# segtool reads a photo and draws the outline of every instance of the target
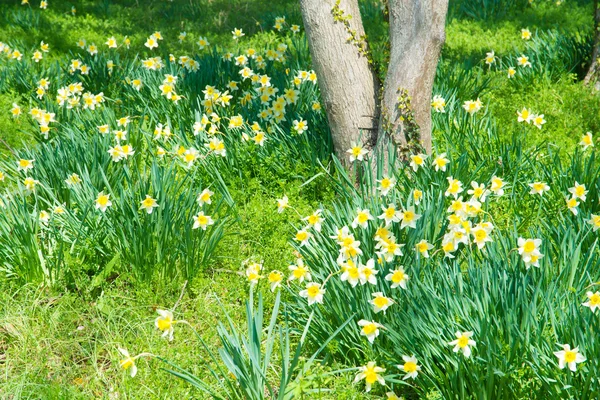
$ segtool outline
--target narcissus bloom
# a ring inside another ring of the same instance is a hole
[[[400,265],[398,269],[392,270],[387,276],[386,274],[385,280],[392,282],[391,289],[396,289],[399,285],[402,289],[406,289],[406,283],[409,279],[409,276],[405,272],[403,267]]]
[[[137,357],[131,357],[127,350],[122,348],[118,348],[119,352],[125,357],[124,359],[120,361],[120,366],[125,370],[130,370],[130,375],[133,379],[137,373],[137,366],[135,365],[135,361]]]
[[[421,369],[415,356],[414,355],[409,357],[404,355],[403,357],[404,364],[397,365],[398,368],[406,373],[402,380],[415,379],[418,375],[418,373]]]
[[[115,38],[114,37],[110,37],[105,44],[110,48],[117,48],[117,42]]]
[[[524,67],[531,67],[531,61],[530,63],[528,57],[522,54],[521,56],[517,58],[518,65]]]
[[[534,116],[529,109],[525,108],[524,108],[520,111],[521,112],[517,111],[518,118],[518,122],[525,122],[529,124],[533,120]]]
[[[598,291],[594,292],[588,291],[586,294],[587,298],[588,296],[588,301],[581,304],[584,305],[582,306],[589,307],[591,311],[595,313],[599,308],[600,310],[600,292]]]
[[[486,53],[485,59],[485,63],[489,66],[495,62],[496,60],[495,52],[492,49],[491,51]]]
[[[374,219],[369,210],[367,209],[357,209],[357,214],[355,218],[352,223],[352,228],[356,228],[359,226],[363,228],[367,228],[369,219],[370,220]]]
[[[518,251],[526,265],[527,269],[531,266],[539,267],[539,259],[543,257],[543,254],[539,251],[542,241],[541,239],[525,239],[519,236],[518,241]]]
[[[95,203],[95,209],[99,209],[103,212],[105,212],[108,207],[112,206],[112,202],[110,200],[110,194],[104,194],[104,192],[100,192],[97,197]]]
[[[551,188],[544,182],[535,182],[528,185],[531,187],[530,194],[538,194],[541,196]]]
[[[395,204],[391,203],[387,206],[388,207],[382,206],[383,213],[377,217],[379,218],[377,219],[384,219],[387,226],[393,222],[399,222],[400,220],[401,212],[399,212],[396,208]]]
[[[211,196],[215,193],[206,188],[198,195],[197,201],[200,206],[202,206],[205,204],[210,204],[212,203]]]
[[[174,328],[173,326],[177,321],[174,320],[172,311],[166,310],[158,309],[156,310],[159,315],[155,320],[155,324],[156,328],[163,332],[162,337],[168,337],[168,340],[171,341],[173,340]]]
[[[490,223],[481,223],[472,228],[471,233],[473,237],[473,241],[479,249],[483,249],[486,243],[492,241],[490,234],[494,226]]]
[[[472,199],[477,200],[483,202],[485,202],[487,195],[489,194],[489,190],[486,189],[484,184],[478,184],[477,182],[473,181],[472,180],[471,185],[472,189],[470,189],[466,192],[471,195],[472,195]]]
[[[449,161],[446,157],[446,153],[443,153],[439,155],[433,160],[433,165],[436,171],[440,170],[445,172],[446,170],[446,166],[449,162]]]
[[[419,255],[423,256],[425,258],[429,258],[429,254],[428,251],[432,249],[433,245],[429,243],[428,242],[427,240],[423,239],[415,245],[415,247]]]
[[[301,247],[303,246],[307,246],[312,235],[305,229],[302,229],[297,232],[295,236],[295,240],[299,242]]]
[[[11,113],[13,116],[15,118],[21,115],[22,113],[21,107],[18,104],[14,103],[12,104]]]
[[[456,331],[455,335],[457,339],[448,344],[454,346],[453,351],[455,352],[462,351],[463,355],[467,358],[469,358],[471,354],[471,347],[476,347],[476,342],[470,338],[473,336],[473,332],[471,331],[464,332]]]
[[[362,320],[358,321],[358,324],[361,329],[360,336],[366,336],[369,342],[373,343],[376,337],[379,336],[380,329],[384,326],[374,321],[370,321],[362,319]]]
[[[28,191],[33,192],[38,184],[40,183],[39,181],[34,179],[30,177],[26,177],[23,182],[23,184]]]
[[[507,71],[507,76],[509,79],[513,78],[516,73],[516,69],[515,71],[514,67],[509,67]]]
[[[347,281],[352,287],[356,287],[356,286],[361,280],[361,273],[360,269],[352,259],[349,259],[345,264],[341,260],[337,262],[342,265],[342,274],[340,278],[343,281]]]
[[[381,192],[381,196],[386,196],[389,192],[389,191],[393,189],[396,184],[396,179],[393,177],[383,176],[381,180],[377,180],[378,185],[379,184],[378,188]]]
[[[447,177],[448,183],[448,187],[445,193],[445,197],[452,196],[456,199],[458,198],[458,194],[460,194],[464,190],[462,187],[462,182],[450,176],[451,177]]]
[[[317,232],[321,232],[321,224],[324,220],[322,216],[321,215],[322,211],[323,210],[319,209],[312,214],[302,219],[305,221],[309,224],[309,226],[314,228]]]
[[[394,304],[394,300],[385,296],[384,296],[382,292],[376,292],[372,294],[373,299],[369,300],[369,303],[372,304],[375,313],[384,312],[393,304]]]
[[[141,205],[140,209],[145,211],[149,214],[153,213],[153,209],[159,207],[159,205],[155,199],[148,195],[146,195],[145,199],[141,201]]]
[[[377,280],[376,276],[379,271],[375,269],[375,262],[373,259],[369,259],[365,265],[360,264],[359,271],[359,278],[362,286],[368,283],[373,285],[377,285]]]
[[[570,197],[566,197],[566,204],[568,209],[575,215],[579,214],[578,213],[578,209],[577,208],[579,204],[580,203],[576,200],[578,199],[574,197],[568,198]]]
[[[309,270],[307,266],[306,266],[301,258],[298,258],[295,264],[288,266],[288,269],[291,273],[288,279],[289,281],[296,280],[301,284],[304,280],[311,281],[311,275]]]
[[[482,107],[482,103],[480,99],[478,97],[477,100],[469,100],[464,102],[463,107],[470,115],[472,115],[479,111]]]
[[[368,392],[372,389],[372,385],[374,385],[378,381],[381,385],[385,385],[385,379],[379,374],[385,372],[385,368],[377,367],[375,362],[371,361],[365,366],[359,367],[359,373],[355,376],[354,383],[356,383],[364,379],[365,380],[366,392]]]
[[[284,194],[283,198],[277,200],[278,212],[278,213],[282,213],[285,209],[289,207],[289,200],[287,196],[285,195]]]
[[[539,129],[543,128],[542,127],[546,122],[546,120],[544,118],[544,114],[539,114],[541,115],[536,115],[532,120],[533,125],[537,127]]]
[[[283,276],[281,272],[276,270],[269,272],[268,278],[270,289],[273,293],[278,287],[280,287],[283,280]]]
[[[591,132],[587,132],[582,138],[579,144],[583,146],[584,150],[585,150],[589,147],[594,147],[593,138],[593,136]]]
[[[420,204],[421,200],[423,197],[423,193],[421,190],[415,189],[413,192],[413,199],[415,204],[418,205]]]
[[[500,178],[496,176],[493,176],[491,182],[491,187],[490,189],[495,195],[500,196],[504,195],[504,190],[505,182]]]
[[[33,164],[35,160],[33,159],[29,160],[25,159],[20,159],[17,163],[17,170],[26,172],[34,167]]]
[[[529,29],[525,28],[524,28],[522,29],[521,30],[521,37],[523,40],[527,40],[531,39],[532,35]]]
[[[431,105],[435,111],[441,113],[445,113],[445,109],[446,103],[445,99],[439,95],[435,95],[432,100]]]
[[[579,351],[578,347],[571,349],[569,344],[559,345],[564,349],[553,354],[558,358],[559,362],[559,368],[563,369],[567,366],[571,371],[575,372],[577,368],[576,364],[586,361],[586,359]]]
[[[307,298],[309,306],[318,303],[323,303],[323,297],[326,291],[326,290],[321,288],[320,284],[313,282],[311,282],[306,285],[306,289],[301,291],[299,294],[302,297]]]
[[[193,230],[194,229],[202,228],[200,229],[205,230],[206,230],[209,225],[213,225],[214,224],[214,220],[210,216],[206,215],[201,210],[194,218]]]
[[[361,146],[355,143],[352,143],[352,148],[346,151],[350,154],[350,162],[354,162],[355,160],[362,161],[363,161],[365,156],[368,154],[368,150],[365,149]]]
[[[600,215],[591,214],[590,219],[586,221],[592,226],[594,232],[598,230],[600,227]]]
[[[424,165],[424,162],[427,157],[427,155],[423,154],[415,154],[417,155],[412,155],[410,156],[411,160],[410,165],[415,172],[417,171],[419,167]]]
[[[420,220],[421,215],[416,213],[413,206],[411,206],[404,210],[401,214],[401,228],[403,228],[407,227],[415,229],[416,227],[416,222],[419,218]]]
[[[236,40],[244,36],[245,35],[242,30],[243,29],[235,28],[234,28],[233,32],[232,30],[233,39]]]
[[[262,277],[259,272],[262,270],[262,265],[258,263],[251,263],[246,269],[245,273],[247,278],[249,282],[253,285],[257,284],[258,282]]]
[[[585,184],[579,184],[576,180],[574,187],[568,189],[568,190],[573,196],[573,198],[577,198],[585,202],[586,200],[586,196],[588,192],[588,190],[586,190]]]
[[[293,128],[298,134],[302,134],[303,133],[308,129],[308,125],[307,122],[301,119],[299,120],[294,120],[293,123]]]

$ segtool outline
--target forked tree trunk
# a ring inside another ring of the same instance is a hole
[[[382,106],[381,129],[387,128],[396,144],[406,145],[409,140],[420,141],[423,147],[430,153],[431,147],[431,98],[435,74],[441,49],[445,39],[445,24],[448,5],[448,0],[389,0],[390,32],[390,61],[383,91]],[[410,110],[404,111],[398,109],[398,98],[404,91],[410,96]],[[407,112],[414,114],[416,125],[406,120],[407,115],[401,115]]]
[[[391,56],[387,75],[381,96],[379,82],[369,63],[367,45],[357,0],[300,0],[300,4],[313,62],[328,118],[336,154],[343,159],[347,159],[345,151],[350,148],[352,142],[360,142],[372,148],[384,133],[389,133],[396,144],[407,145],[407,137],[420,141],[427,150],[431,149],[431,93],[440,51],[445,37],[444,31],[448,0],[389,0]],[[411,110],[416,124],[407,123],[405,112],[398,109],[398,95],[405,91],[410,97]]]
[[[336,155],[342,160],[347,159],[346,151],[351,148],[352,142],[361,143],[367,145],[373,141],[373,136],[377,134],[379,114],[377,97],[379,84],[367,60],[355,42],[348,40],[352,33],[357,38],[365,34],[357,0],[341,0],[338,8],[351,17],[345,25],[342,21],[335,22],[333,12],[337,0],[300,0],[304,24],[309,43],[313,63],[328,119]]]
[[[586,85],[593,82],[596,84],[596,88],[600,86],[600,66],[599,62],[600,54],[600,4],[599,0],[595,0],[594,17],[594,43],[593,47],[591,64],[584,81]]]

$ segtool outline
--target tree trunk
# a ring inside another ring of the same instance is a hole
[[[600,67],[599,63],[600,55],[600,4],[599,0],[595,0],[594,5],[595,3],[594,28],[594,43],[593,47],[591,64],[584,80],[585,84],[589,84],[591,81],[596,81],[597,88],[600,83]]]
[[[381,100],[379,96],[379,82],[370,65],[369,54],[357,0],[300,0],[301,10],[312,57],[331,131],[336,154],[340,159],[347,160],[346,152],[353,142],[361,143],[369,148],[380,142],[382,150],[390,138],[398,145],[410,148],[419,142],[428,152],[431,148],[431,94],[440,51],[445,38],[445,21],[449,0],[388,0],[390,19],[390,41],[391,49],[390,62]],[[397,100],[402,93],[408,94],[401,100]]]
[[[421,145],[430,153],[431,147],[431,98],[435,74],[441,49],[445,39],[445,24],[448,5],[448,0],[389,0],[390,30],[390,61],[383,92],[380,131],[387,130],[396,144],[404,146],[413,141],[420,141]],[[410,98],[408,104],[405,99],[398,101],[398,97],[406,93]],[[398,109],[400,105],[410,105],[410,109]],[[414,114],[414,121],[409,121]]]
[[[364,34],[364,30],[357,0],[341,0],[336,7],[336,0],[300,0],[303,19],[311,53],[313,65],[318,78],[318,82],[331,131],[335,151],[340,160],[347,160],[346,152],[354,142],[368,146],[376,136],[379,116],[378,103],[378,82],[364,54],[366,49],[359,43]],[[341,17],[333,17],[336,9],[345,14]]]

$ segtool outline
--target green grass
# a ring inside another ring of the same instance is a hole
[[[518,190],[526,191],[526,183],[518,173],[552,182],[554,203],[545,201],[546,212],[556,218],[571,178],[588,183],[596,199],[595,174],[576,163],[569,169],[568,162],[584,132],[600,132],[600,101],[578,80],[585,68],[591,25],[591,1],[568,1],[557,7],[554,1],[537,1],[506,9],[496,0],[482,0],[478,3],[500,4],[501,15],[483,19],[470,17],[460,6],[468,3],[452,1],[443,56],[434,91],[448,98],[447,114],[434,116],[436,148],[452,153],[457,166],[453,173],[467,184],[472,179],[484,180],[500,170]],[[207,357],[187,327],[176,324],[175,341],[168,344],[154,327],[155,308],[171,308],[179,297],[184,280],[177,274],[150,277],[142,283],[127,264],[108,267],[115,255],[81,251],[89,242],[77,247],[77,258],[66,251],[64,269],[53,284],[25,285],[13,279],[0,281],[0,398],[65,399],[118,398],[204,398],[184,383],[161,369],[166,366],[153,358],[139,361],[139,375],[133,380],[119,368],[117,346],[125,347],[132,353],[152,351],[203,378],[207,371],[201,359]],[[105,50],[104,41],[113,34],[121,44],[126,35],[133,42],[131,50],[119,49],[120,61],[137,54],[144,58],[152,54],[142,43],[156,30],[165,37],[157,53],[164,57],[197,53],[196,38],[205,36],[221,49],[265,48],[280,40],[270,31],[276,16],[286,16],[288,23],[302,22],[296,0],[132,1],[51,1],[47,11],[21,6],[17,0],[0,6],[0,40],[29,53],[42,39],[52,47],[42,65],[21,72],[9,63],[0,88],[0,149],[0,163],[12,158],[11,149],[18,152],[40,141],[36,126],[26,118],[14,119],[8,114],[13,102],[29,106],[35,82],[52,62],[64,65],[80,51],[74,45],[81,37]],[[299,217],[291,212],[278,214],[275,201],[285,194],[301,216],[336,205],[338,221],[364,201],[352,196],[356,204],[340,204],[339,173],[333,181],[324,175],[316,159],[327,161],[326,146],[281,141],[264,151],[236,145],[232,162],[216,164],[231,196],[231,221],[208,263],[202,266],[188,284],[175,316],[193,324],[213,351],[219,347],[216,325],[224,320],[217,297],[241,328],[248,289],[242,264],[246,259],[263,263],[265,270],[285,270],[294,259],[291,243]],[[535,322],[523,312],[513,319],[539,334],[535,346],[549,346],[555,334],[580,338],[569,326],[567,318],[582,322],[574,306],[584,285],[597,280],[595,266],[582,266],[591,275],[574,279],[568,270],[575,245],[561,240],[585,222],[552,219],[554,226],[536,225],[542,209],[533,199],[515,197],[497,202],[490,214],[499,229],[533,234],[543,229],[549,234],[548,267],[566,282],[555,284],[549,276],[535,276],[541,283],[534,290],[527,276],[514,268],[509,271],[525,292],[535,290],[532,303],[540,308]],[[445,287],[444,295],[418,297],[418,304],[406,307],[395,322],[416,317],[424,303],[447,317],[420,321],[422,329],[460,321],[475,325],[483,340],[481,354],[502,355],[501,359],[519,359],[507,348],[495,349],[494,336],[510,342],[516,336],[512,327],[484,329],[488,308],[505,324],[503,308],[523,305],[508,298],[509,289],[497,284],[480,300],[480,281],[499,279],[489,271],[475,268],[482,260],[466,256],[450,266],[457,274],[448,276],[417,268],[428,281],[417,287],[425,294],[434,287]],[[125,114],[148,117],[135,134],[143,147],[145,132],[171,114],[174,128],[192,125],[193,110],[187,105],[182,113],[154,92],[123,89],[119,81],[139,72],[150,82],[159,79],[125,63],[111,82],[101,67],[109,56],[101,55],[85,84],[125,101],[110,104],[110,117]],[[382,357],[377,351],[348,348],[357,335],[355,331],[345,333],[327,349],[333,356],[343,348],[349,354],[311,372],[301,381],[309,388],[325,387],[322,399],[369,399],[361,385],[351,385],[355,370],[328,376],[331,371],[357,366],[366,357]],[[472,375],[462,371],[446,371],[452,382],[442,382],[440,369],[421,387],[404,391],[408,398],[429,387],[428,398],[439,399],[444,390],[458,390],[476,374],[482,379],[469,385],[476,388],[484,381],[493,386],[495,377],[482,376],[488,365],[477,359]],[[387,28],[376,1],[363,1],[363,16],[377,62],[385,64]],[[545,370],[548,359],[535,366],[507,366],[494,359],[522,398],[540,389],[540,378],[533,374],[534,367]],[[224,85],[234,71],[204,69],[198,78],[184,80],[183,91],[192,98],[214,80]],[[335,308],[322,314],[311,350],[335,327],[336,318],[348,317],[348,297],[342,297]],[[540,61],[531,73],[508,81],[504,70],[522,51]],[[412,327],[389,341],[406,352],[416,343],[428,348],[418,328]],[[516,111],[524,107],[545,115],[547,123],[541,130],[517,122]],[[305,42],[285,37],[294,52],[289,67],[295,69],[309,65]],[[49,150],[46,177],[59,185],[66,159]],[[306,107],[293,110],[319,129],[317,138],[328,137],[324,117],[313,114]],[[461,102],[481,97],[487,109],[471,119],[462,113]],[[462,293],[471,306],[452,316],[460,306],[452,291],[465,282],[476,282]],[[494,248],[498,259],[518,263],[515,253],[504,254],[498,247],[515,245],[504,236]],[[446,183],[444,178],[418,178],[433,194]],[[325,251],[315,257],[315,266],[331,258],[318,277],[335,266],[335,258]],[[490,49],[495,51],[501,66],[488,69],[481,60]],[[546,304],[544,295],[559,298],[567,312],[556,317],[556,303]],[[242,27],[247,36],[241,46],[232,39],[230,30]],[[535,45],[521,40],[520,29],[527,27],[535,34]],[[302,299],[296,304],[295,293],[283,295],[289,307],[302,309]],[[546,159],[547,149],[531,149],[546,142],[558,158]],[[96,121],[79,120],[77,129],[92,130]],[[436,369],[436,350],[429,349],[428,367]],[[273,75],[283,83],[286,71],[280,66]],[[423,228],[431,238],[442,228],[433,226]],[[189,34],[182,44],[175,39],[182,30]],[[412,182],[406,181],[401,195],[406,198]],[[60,138],[68,138],[68,125],[60,128]],[[595,199],[584,212],[598,212]],[[54,90],[67,78],[63,74],[54,81]],[[559,320],[558,327],[545,325],[547,318]],[[274,297],[265,289],[268,309]],[[319,156],[307,155],[307,150],[320,150]],[[218,64],[206,56],[204,65]],[[498,270],[505,266],[492,264],[489,269]],[[442,346],[439,336],[430,340]],[[587,236],[586,248],[593,248]],[[10,183],[0,183],[1,191]]]

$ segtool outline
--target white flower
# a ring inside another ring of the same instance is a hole
[[[409,279],[409,276],[405,272],[403,267],[400,265],[398,269],[392,270],[387,276],[386,274],[385,280],[392,282],[391,289],[396,289],[399,285],[402,289],[406,289],[406,283]]]
[[[140,209],[146,210],[145,211],[149,214],[153,213],[153,209],[159,207],[157,201],[148,195],[147,194],[145,199],[141,201],[141,205]]]
[[[122,348],[118,348],[118,351],[125,357],[124,359],[120,361],[120,366],[125,370],[130,369],[130,375],[132,378],[136,376],[137,372],[137,367],[135,364],[135,357],[131,357],[127,350]]]
[[[362,285],[369,283],[373,285],[377,285],[377,280],[376,276],[379,271],[375,269],[375,262],[373,259],[369,259],[366,265],[360,265],[359,270],[359,278]]]
[[[573,196],[573,198],[577,198],[584,202],[586,201],[586,196],[588,192],[584,184],[579,184],[576,180],[574,187],[568,189],[568,190]]]
[[[395,204],[389,203],[388,207],[382,206],[382,209],[383,213],[377,217],[380,219],[384,219],[387,225],[391,224],[393,222],[399,222],[400,220],[401,212],[399,212],[396,208]]]
[[[314,282],[311,282],[306,285],[306,289],[301,291],[299,294],[302,297],[307,298],[309,307],[315,303],[323,303],[323,296],[326,290],[321,288],[319,284]]]
[[[278,213],[282,213],[285,209],[289,207],[289,200],[287,196],[285,195],[284,194],[283,198],[277,200],[278,209]]]
[[[214,224],[214,221],[211,216],[206,215],[201,210],[194,218],[193,230],[194,229],[196,229],[200,228],[205,231],[206,231],[208,226]]]
[[[582,145],[584,150],[587,150],[588,147],[594,147],[593,138],[593,136],[591,132],[587,132],[582,138],[579,144]]]
[[[379,183],[378,189],[381,191],[381,195],[386,197],[390,190],[392,190],[396,184],[396,178],[392,177],[383,176],[381,180],[377,180],[377,183]]]
[[[407,374],[403,378],[403,380],[411,379],[415,379],[418,375],[418,373],[421,369],[415,356],[414,355],[410,357],[404,355],[402,356],[404,363],[396,366]]]
[[[373,299],[368,302],[373,305],[374,311],[375,313],[379,313],[381,311],[385,312],[393,303],[394,305],[394,300],[390,298],[384,296],[382,292],[376,292],[372,294]]]
[[[370,220],[374,219],[369,210],[367,209],[358,209],[357,211],[357,215],[354,220],[353,219],[352,226],[353,228],[357,228],[359,226],[363,228],[367,228],[369,219]]]
[[[586,307],[589,307],[591,311],[595,313],[599,308],[600,310],[600,294],[599,290],[594,293],[590,291],[589,290],[586,294],[588,298],[588,301],[583,303],[582,305]]]
[[[155,324],[156,328],[163,332],[162,337],[168,337],[168,340],[171,341],[173,340],[173,335],[174,331],[173,324],[175,323],[172,312],[167,310],[157,309],[157,313],[160,315],[155,320]]]
[[[365,149],[361,146],[355,143],[352,143],[352,147],[346,152],[350,154],[350,162],[354,162],[355,160],[362,161],[364,160],[364,156],[368,155],[368,150]]]
[[[411,160],[410,165],[415,172],[417,171],[419,167],[424,165],[425,160],[428,156],[424,154],[415,154],[417,155],[412,155],[410,156]]]
[[[446,157],[446,153],[443,153],[439,155],[433,160],[433,164],[436,171],[440,170],[444,172],[446,171],[446,166],[449,162],[449,161]]]
[[[457,339],[448,344],[454,346],[453,351],[455,352],[462,351],[464,356],[467,358],[469,358],[471,354],[471,347],[476,347],[476,342],[470,338],[473,336],[473,332],[471,331],[464,332],[456,331],[455,335]]]
[[[559,359],[559,368],[564,369],[567,365],[571,371],[575,372],[577,368],[576,364],[586,361],[586,359],[583,355],[579,353],[578,347],[571,349],[569,344],[560,345],[564,349],[553,354]]]
[[[95,206],[96,209],[100,209],[104,213],[108,207],[112,206],[112,202],[110,200],[110,194],[105,194],[102,192],[100,192],[97,197],[96,199]]]
[[[375,382],[379,382],[381,385],[385,385],[385,380],[379,373],[385,372],[385,368],[377,367],[375,362],[371,361],[365,366],[359,367],[359,371],[354,380],[354,384],[364,379],[366,387],[366,392],[369,392]]]
[[[360,333],[362,336],[366,336],[369,342],[373,343],[375,339],[380,333],[380,329],[384,326],[374,321],[368,321],[363,319],[358,321],[358,325],[362,328]]]
[[[413,206],[411,206],[401,213],[401,228],[409,227],[415,229],[416,227],[416,222],[421,216],[420,214],[416,214]]]
[[[538,194],[543,197],[544,192],[545,192],[551,189],[550,188],[545,182],[535,182],[528,185],[531,187],[530,194]]]

